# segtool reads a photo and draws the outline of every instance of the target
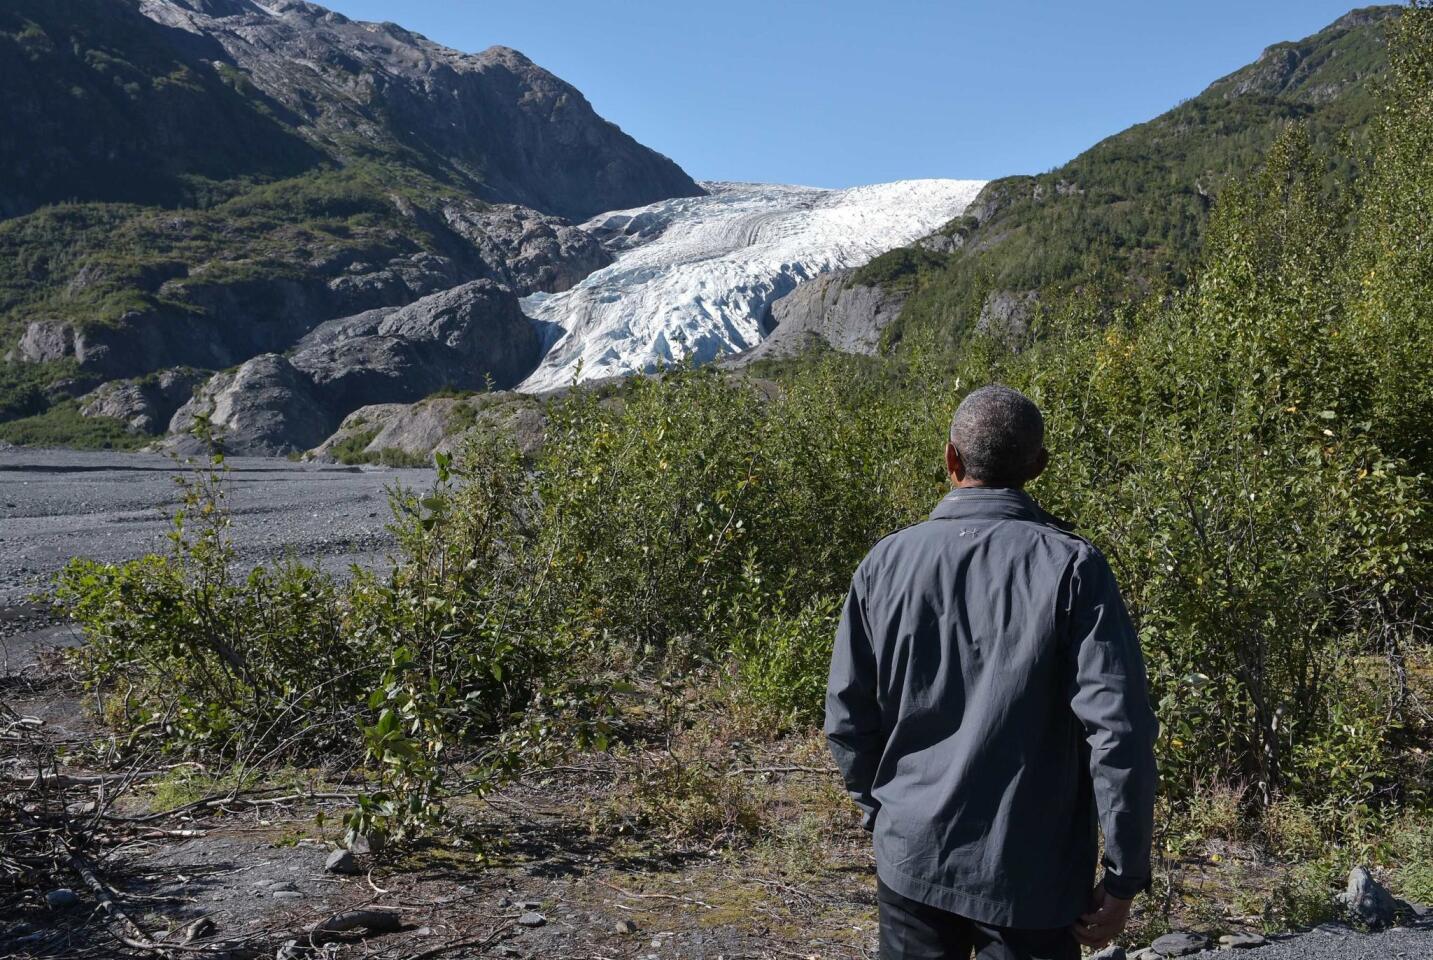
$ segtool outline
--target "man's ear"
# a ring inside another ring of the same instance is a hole
[[[954,444],[948,441],[945,448],[945,462],[948,474],[952,483],[959,483],[965,476],[965,467]]]
[[[1032,481],[1045,471],[1049,463],[1049,453],[1047,449],[1042,447],[1036,458],[1029,476],[1027,482]]]

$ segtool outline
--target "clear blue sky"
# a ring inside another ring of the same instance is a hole
[[[736,0],[330,0],[325,4],[355,19],[390,20],[454,48],[475,52],[495,43],[514,47],[581,89],[598,111],[642,142],[672,157],[698,179],[754,180],[836,187],[911,177],[988,177],[1045,171],[1126,126],[1151,118],[1256,57],[1269,44],[1312,34],[1351,8],[1349,0]]]

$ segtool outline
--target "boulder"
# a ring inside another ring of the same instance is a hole
[[[340,848],[332,851],[327,858],[325,864],[325,872],[330,873],[350,875],[360,873],[361,870],[352,852]]]
[[[1393,923],[1397,910],[1394,899],[1387,889],[1380,884],[1365,867],[1357,866],[1350,871],[1346,890],[1337,896],[1337,900],[1353,922],[1372,929],[1380,929]]]
[[[1264,936],[1251,933],[1225,934],[1219,938],[1219,943],[1222,949],[1229,950],[1251,949],[1266,945],[1268,941]]]
[[[1163,935],[1152,942],[1150,948],[1161,957],[1165,958],[1180,957],[1199,952],[1208,946],[1208,938],[1196,933],[1179,931]]]

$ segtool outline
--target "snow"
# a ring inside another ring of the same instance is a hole
[[[802,282],[829,271],[860,266],[878,254],[926,236],[963,212],[986,181],[924,178],[838,190],[768,184],[705,183],[709,196],[661,201],[638,209],[604,213],[583,224],[617,254],[616,261],[561,294],[536,294],[523,300],[523,309],[547,336],[547,353],[537,368],[517,389],[534,393],[574,382],[643,371],[689,358],[702,362],[753,347],[761,337],[760,323],[770,304]]]

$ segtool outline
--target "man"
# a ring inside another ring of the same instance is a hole
[[[1149,885],[1156,722],[1150,707],[1141,652],[1110,567],[1095,548],[1045,512],[1021,489],[1047,466],[1042,415],[1031,401],[1010,387],[992,385],[970,392],[955,414],[944,456],[953,488],[928,519],[882,540],[859,565],[844,609],[831,664],[825,730],[849,791],[875,836],[882,959],[971,957],[983,960],[1062,960],[1079,957],[1079,945],[1104,946],[1124,928],[1133,897]],[[1098,823],[1105,841],[1103,880],[1093,889]]]

